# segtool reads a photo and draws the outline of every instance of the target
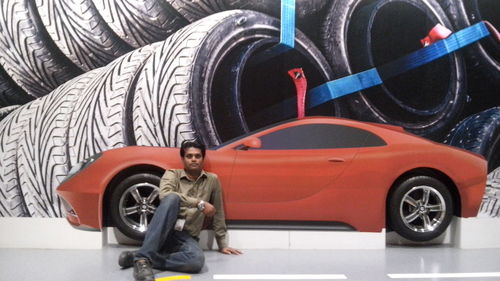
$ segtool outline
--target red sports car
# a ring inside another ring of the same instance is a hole
[[[230,228],[248,227],[252,228],[349,229],[368,232],[378,232],[385,228],[393,229],[407,239],[418,241],[430,240],[444,232],[453,216],[469,217],[476,216],[485,189],[487,164],[482,156],[414,136],[395,126],[367,123],[344,119],[325,117],[312,117],[279,123],[207,150],[205,169],[218,174],[222,184],[226,218]],[[136,146],[110,150],[98,154],[75,166],[57,190],[63,200],[68,221],[76,227],[98,229],[107,226],[115,226],[128,236],[139,239],[143,236],[158,203],[158,187],[160,179],[166,169],[183,167],[177,148],[143,147]]]

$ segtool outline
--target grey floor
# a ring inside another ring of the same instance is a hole
[[[330,274],[343,276],[349,280],[410,280],[410,278],[392,279],[387,274],[416,273],[461,273],[496,272],[500,274],[500,249],[463,250],[444,246],[411,247],[391,246],[383,250],[246,250],[242,256],[227,256],[214,251],[206,251],[206,265],[201,273],[190,275],[192,280],[214,280],[214,275],[245,274],[315,274]],[[117,257],[122,250],[136,248],[117,246],[108,246],[101,250],[44,250],[22,249],[0,249],[0,281],[46,281],[66,281],[133,280],[132,269],[120,269],[117,263]],[[442,278],[412,279],[413,280],[500,280],[500,277],[488,277],[470,278]],[[157,272],[156,279],[170,276],[187,275],[173,272]],[[301,279],[311,280],[313,277]]]

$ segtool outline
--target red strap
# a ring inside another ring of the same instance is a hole
[[[428,35],[424,38],[420,40],[423,47],[425,47],[445,38],[449,37],[452,33],[452,31],[438,23],[431,29]]]
[[[299,119],[304,118],[305,114],[305,101],[307,86],[307,80],[303,72],[302,68],[296,68],[288,71],[288,73],[292,79],[294,83],[296,88],[297,102],[297,109],[298,117]]]
[[[483,21],[487,27],[490,32],[493,38],[494,37],[499,43],[500,41],[500,34],[498,30],[496,30],[494,26],[488,21]]]
[[[425,47],[445,38],[449,37],[452,33],[450,30],[440,24],[438,24],[432,28],[429,33],[426,37],[420,40],[423,46],[424,47]],[[491,23],[487,21],[483,21],[488,29],[490,33],[493,38],[500,42],[500,34]]]

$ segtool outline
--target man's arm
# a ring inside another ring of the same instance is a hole
[[[179,192],[178,185],[179,187],[179,178],[174,170],[167,170],[161,179],[160,183],[159,192],[159,196],[160,200],[170,194],[175,194],[179,196],[181,206],[185,206],[191,208],[196,208],[199,201],[199,199],[185,195]]]

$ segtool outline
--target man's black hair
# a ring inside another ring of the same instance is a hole
[[[201,150],[202,157],[204,158],[206,149],[205,145],[195,141],[184,141],[181,145],[180,152],[180,156],[183,158],[185,154],[185,151],[189,148],[196,148]]]

